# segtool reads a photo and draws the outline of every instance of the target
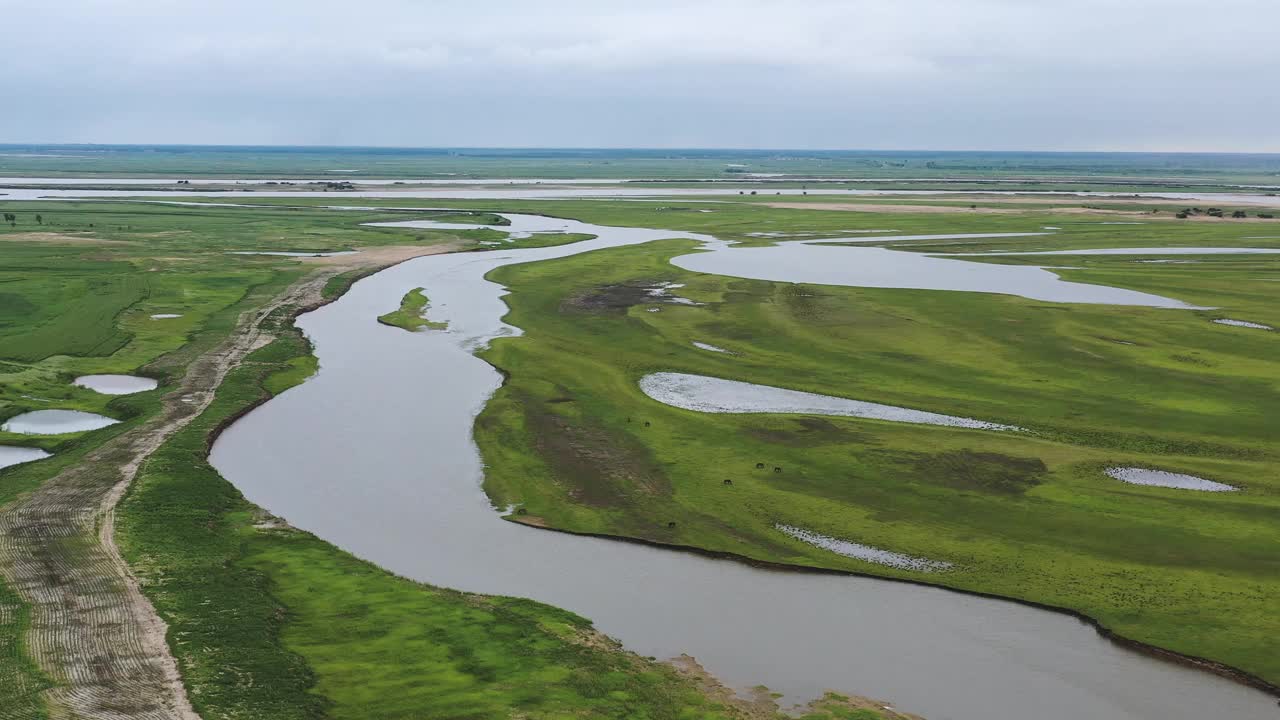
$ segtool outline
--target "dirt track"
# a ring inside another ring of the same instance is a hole
[[[339,272],[359,268],[380,268],[411,257],[448,251],[448,246],[401,248],[342,257],[345,262],[324,264],[266,304],[241,316],[234,331],[214,350],[192,361],[178,387],[165,395],[161,413],[90,451],[81,463],[68,468],[0,512],[0,576],[32,608],[26,643],[35,662],[56,684],[44,693],[52,719],[89,718],[104,720],[197,720],[166,639],[167,627],[142,592],[114,542],[114,509],[143,463],[160,445],[204,410],[229,370],[255,349],[272,340],[262,326],[265,319],[280,308],[318,305],[325,282]],[[0,707],[0,719],[20,718]]]

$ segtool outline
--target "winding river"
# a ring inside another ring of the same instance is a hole
[[[933,720],[1080,720],[1201,720],[1207,717],[1275,720],[1275,699],[1222,678],[1124,650],[1073,617],[1006,602],[878,579],[769,570],[646,546],[549,532],[502,521],[480,488],[483,466],[470,434],[474,418],[502,381],[497,371],[471,353],[494,337],[520,333],[502,322],[504,288],[483,278],[496,267],[671,237],[712,238],[674,231],[607,227],[536,216],[509,215],[511,232],[568,232],[596,234],[597,239],[559,247],[438,255],[412,260],[359,281],[339,300],[298,319],[315,346],[322,369],[314,378],[268,402],[232,425],[213,446],[212,463],[254,502],[337,545],[403,576],[467,591],[528,597],[581,613],[637,653],[664,658],[687,652],[732,686],[764,684],[797,702],[831,689],[882,697]],[[448,332],[410,333],[374,322],[374,318],[397,307],[404,292],[419,286],[431,300],[430,319],[449,322]]]

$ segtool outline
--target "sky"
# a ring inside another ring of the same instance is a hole
[[[1201,151],[1280,152],[1280,2],[1269,0],[446,0],[216,0],[0,0],[0,143],[56,142],[511,147],[637,147]]]

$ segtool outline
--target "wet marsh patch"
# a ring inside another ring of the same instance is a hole
[[[758,441],[795,447],[812,447],[836,445],[866,445],[874,442],[874,435],[846,427],[821,417],[798,417],[773,423],[749,424],[744,426],[743,431]]]
[[[1042,459],[1033,457],[1019,457],[990,452],[964,449],[933,454],[921,455],[912,465],[913,476],[922,482],[936,483],[960,490],[1009,495],[1020,495],[1042,483],[1048,470]]]
[[[539,454],[574,501],[597,507],[616,507],[637,504],[670,494],[671,486],[661,467],[644,446],[627,436],[609,431],[599,424],[579,421],[557,413],[531,399],[526,405],[526,424]]]
[[[561,305],[561,312],[576,312],[596,314],[625,314],[632,306],[643,305],[653,302],[654,298],[650,291],[655,283],[638,283],[606,285],[594,287],[569,297]]]

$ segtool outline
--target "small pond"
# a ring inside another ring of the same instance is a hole
[[[951,563],[912,556],[850,541],[824,535],[790,525],[778,524],[774,528],[805,543],[845,556],[884,566],[923,572],[934,572],[948,569],[952,567]]]
[[[77,376],[73,384],[107,395],[124,395],[148,391],[158,387],[158,381],[150,378],[126,375],[109,374]]]
[[[640,380],[641,390],[651,398],[668,405],[693,411],[717,413],[796,413],[856,417],[899,422],[994,430],[1016,430],[1021,428],[984,421],[800,391],[704,376],[670,372],[660,372],[647,375]]]
[[[1111,467],[1106,469],[1106,474],[1115,479],[1131,484],[1210,492],[1227,492],[1239,490],[1236,487],[1190,475],[1159,470],[1133,467]]]
[[[115,424],[120,421],[97,414],[73,410],[51,409],[27,412],[11,418],[0,427],[3,431],[25,434],[52,435],[95,430]]]
[[[49,457],[51,455],[43,450],[36,448],[0,445],[0,468],[4,468]]]
[[[1213,323],[1236,327],[1266,330],[1274,330],[1273,327],[1263,324],[1246,321],[1224,318],[1219,318],[1212,321]]]

